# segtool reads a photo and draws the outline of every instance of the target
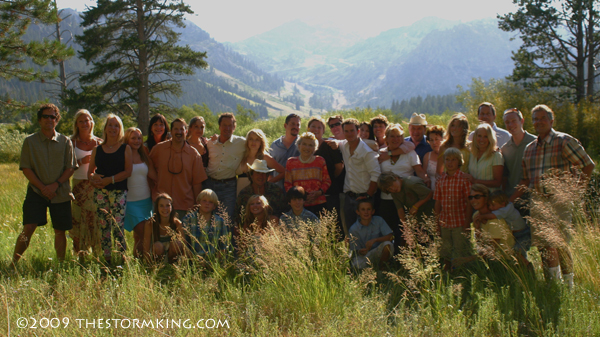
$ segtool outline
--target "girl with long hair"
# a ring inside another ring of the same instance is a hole
[[[154,213],[151,219],[147,220],[145,224],[144,235],[144,252],[147,260],[155,260],[162,256],[166,257],[169,263],[174,262],[177,257],[184,254],[184,234],[181,221],[176,218],[176,213],[173,207],[173,199],[167,194],[163,193],[158,195],[154,203]]]

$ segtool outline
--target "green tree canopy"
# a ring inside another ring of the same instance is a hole
[[[40,68],[47,64],[49,60],[56,62],[73,57],[74,51],[55,39],[36,41],[24,41],[23,38],[30,24],[35,21],[47,24],[55,23],[59,20],[55,6],[51,0],[14,0],[10,1],[0,0],[0,78],[7,80],[15,78],[24,81],[44,81],[58,76],[56,71]],[[12,106],[10,98],[4,97],[0,102],[0,106]],[[34,64],[40,66],[34,68]]]
[[[79,93],[71,92],[71,105],[84,104],[93,111],[97,112],[109,110],[124,114],[128,113],[137,116],[138,125],[145,133],[148,127],[150,106],[158,106],[168,95],[181,95],[181,75],[192,75],[196,67],[206,68],[207,64],[204,60],[206,53],[195,52],[188,46],[177,45],[180,35],[173,28],[184,28],[184,14],[193,14],[191,8],[182,2],[167,0],[127,0],[123,1],[99,0],[96,7],[90,8],[82,14],[82,26],[86,28],[83,34],[75,38],[82,47],[80,56],[93,66],[91,71],[80,78],[82,89]]]
[[[512,0],[518,7],[518,11],[498,17],[501,30],[518,32],[523,44],[519,50],[513,53],[515,68],[509,79],[521,82],[527,87],[555,88],[558,93],[566,96],[576,102],[586,98],[593,100],[597,92],[593,85],[600,74],[594,67],[595,60],[600,54],[600,34],[599,30],[600,20],[599,12],[600,4],[597,0]]]

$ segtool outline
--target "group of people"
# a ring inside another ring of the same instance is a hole
[[[328,118],[310,117],[306,132],[302,132],[301,116],[289,114],[284,123],[285,133],[270,145],[261,129],[251,129],[245,137],[234,135],[237,120],[231,112],[218,116],[219,135],[204,137],[205,121],[200,115],[187,122],[179,117],[168,124],[164,116],[158,114],[151,119],[146,142],[138,128],[125,129],[118,115],[108,115],[101,139],[93,135],[94,123],[92,115],[86,110],[77,111],[71,139],[54,130],[60,118],[59,108],[49,103],[38,110],[39,132],[26,138],[21,156],[20,168],[29,181],[24,209],[24,230],[17,241],[13,259],[15,264],[24,252],[36,227],[46,223],[46,209],[50,208],[58,257],[64,259],[68,229],[77,255],[94,249],[110,262],[114,245],[119,253],[125,252],[124,230],[133,231],[135,256],[175,258],[183,254],[219,255],[229,249],[223,237],[233,236],[233,242],[244,232],[259,233],[268,226],[281,225],[294,228],[301,222],[317,223],[324,210],[337,210],[340,237],[346,237],[353,252],[352,264],[358,268],[389,259],[403,242],[402,228],[410,215],[423,222],[429,216],[436,216],[442,240],[441,256],[447,265],[469,258],[468,240],[464,232],[472,225],[488,234],[500,250],[518,254],[525,263],[531,235],[523,216],[527,213],[527,197],[519,185],[542,191],[541,177],[551,169],[572,172],[576,166],[588,177],[595,165],[575,138],[553,130],[554,114],[548,106],[538,105],[531,110],[537,137],[523,130],[523,114],[517,109],[506,110],[502,116],[508,132],[495,125],[496,108],[486,101],[478,107],[479,124],[471,134],[468,120],[463,113],[454,114],[447,127],[428,124],[425,115],[414,113],[407,124],[409,136],[405,138],[403,125],[391,123],[382,114],[366,122],[337,115]],[[545,250],[544,263],[550,274],[559,279],[559,263],[565,280],[572,280],[572,262],[567,250],[547,245],[538,248]],[[324,138],[326,127],[331,131],[332,138]]]

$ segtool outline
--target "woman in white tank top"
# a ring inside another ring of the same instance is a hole
[[[87,176],[90,159],[93,149],[100,143],[100,139],[93,135],[94,123],[93,117],[88,110],[82,109],[76,112],[73,133],[71,140],[73,143],[78,166],[72,177],[72,190],[76,200],[72,204],[72,213],[73,229],[69,231],[69,235],[73,240],[73,246],[75,254],[83,257],[91,247],[95,253],[101,252],[100,245],[100,231],[96,224],[95,217],[96,213],[95,204],[93,200],[93,194],[94,188],[89,181]]]
[[[154,167],[151,163],[143,143],[142,132],[137,128],[131,127],[126,130],[124,136],[124,142],[132,148],[132,160],[133,166],[131,175],[127,181],[127,187],[128,189],[124,227],[128,231],[133,231],[134,241],[134,246],[133,251],[134,257],[139,257],[143,256],[144,225],[145,221],[151,218],[153,206],[151,196],[151,192],[148,179],[156,180],[156,173]]]

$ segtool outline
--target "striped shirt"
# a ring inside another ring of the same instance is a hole
[[[449,176],[447,173],[443,173],[441,177],[437,180],[434,195],[434,200],[441,202],[441,211],[438,215],[440,222],[442,228],[456,228],[465,226],[467,218],[466,210],[472,184],[466,177],[465,173],[459,170],[453,176]],[[469,221],[471,215],[469,213]]]
[[[525,150],[522,163],[524,179],[530,179],[530,188],[534,188],[539,192],[546,193],[541,183],[544,175],[548,170],[553,169],[565,172],[570,172],[575,173],[573,169],[577,167],[581,169],[586,166],[593,164],[593,162],[578,140],[565,133],[555,131],[551,129],[550,133],[543,139],[538,138],[529,144]]]
[[[298,157],[293,157],[288,159],[286,165],[285,180],[284,184],[286,192],[287,191],[294,186],[302,186],[307,194],[322,189],[324,194],[318,197],[314,203],[308,203],[304,206],[310,206],[322,204],[326,202],[325,192],[326,192],[331,184],[331,180],[327,168],[326,163],[324,158],[316,155],[315,158],[311,163],[302,163]]]
[[[480,180],[494,180],[493,168],[496,166],[504,166],[504,159],[499,151],[494,151],[488,156],[483,155],[478,159],[474,155],[470,160],[468,166],[469,172],[475,179]],[[500,190],[500,187],[489,187],[490,192]]]

